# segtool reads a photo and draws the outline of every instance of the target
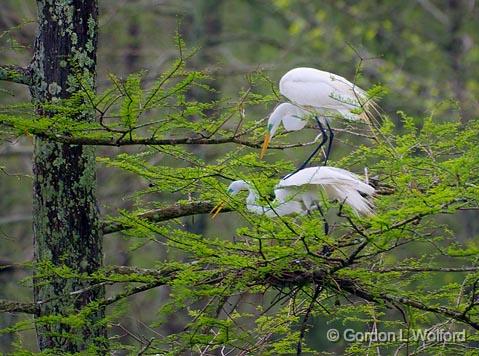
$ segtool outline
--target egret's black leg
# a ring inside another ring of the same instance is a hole
[[[328,129],[329,135],[329,140],[325,158],[324,162],[324,166],[326,166],[328,161],[332,146],[334,137],[334,133],[329,124],[327,120],[326,123]]]
[[[321,215],[323,219],[324,225],[324,231],[325,235],[328,235],[329,233],[329,225],[323,212],[319,204],[316,201],[316,206]],[[333,250],[327,245],[324,245],[320,253],[320,255],[326,256],[330,256]]]
[[[329,233],[329,225],[323,212],[319,204],[317,202],[315,203],[318,210],[319,211],[324,223],[324,229],[325,235],[328,235]]]
[[[293,172],[284,177],[283,179],[285,179],[301,170],[306,167],[306,166],[324,145],[328,139],[328,136],[326,131],[317,116],[315,116],[315,118],[318,124],[318,128],[320,129],[322,135],[322,139],[320,143],[301,166]]]
[[[300,170],[306,167],[306,166],[324,145],[328,139],[328,136],[326,131],[317,116],[315,116],[317,123],[322,135],[322,139],[320,143],[316,148],[310,155],[306,160],[298,169],[299,170]]]

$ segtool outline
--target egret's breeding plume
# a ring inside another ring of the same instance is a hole
[[[377,111],[377,107],[373,100],[369,99],[365,91],[341,76],[312,68],[295,68],[286,73],[281,79],[279,85],[280,93],[289,100],[291,104],[286,103],[278,106],[271,115],[268,121],[268,133],[267,131],[260,155],[261,159],[268,147],[271,138],[281,122],[287,131],[301,130],[305,125],[305,116],[310,115],[314,117],[323,138],[318,146],[303,164],[299,167],[298,171],[306,166],[323,145],[329,140],[324,164],[326,164],[331,150],[334,135],[329,125],[328,119],[336,116],[340,116],[348,120],[362,120],[368,122],[368,118],[373,112]]]
[[[321,206],[325,198],[329,200],[347,204],[358,214],[369,215],[373,213],[373,207],[371,199],[375,192],[374,188],[360,180],[358,176],[343,169],[332,167],[309,167],[280,180],[274,189],[275,199],[269,206],[258,205],[258,193],[251,185],[242,180],[232,182],[228,188],[228,194],[233,196],[244,190],[250,191],[245,201],[247,210],[254,213],[271,217],[295,214],[303,215],[314,210],[320,210],[322,215]],[[221,202],[211,211],[212,217],[217,216],[227,202]]]

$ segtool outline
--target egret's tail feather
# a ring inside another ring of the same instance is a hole
[[[363,197],[360,193],[360,191],[350,187],[341,186],[343,187],[329,187],[329,192],[330,198],[334,198],[339,201],[345,203],[351,207],[356,214],[361,215],[374,215],[374,206],[372,202],[367,197]]]

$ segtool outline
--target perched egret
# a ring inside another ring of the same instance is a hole
[[[374,195],[376,189],[361,181],[359,177],[352,173],[343,169],[323,166],[324,167],[311,167],[303,169],[283,179],[274,188],[275,198],[271,205],[266,207],[257,204],[258,195],[256,190],[249,184],[242,180],[232,182],[228,188],[228,193],[233,196],[244,190],[250,191],[246,201],[246,209],[254,213],[271,217],[289,215],[294,213],[303,215],[317,209],[322,214],[320,206],[324,195],[329,200],[335,200],[347,204],[358,214],[369,215],[373,214],[373,206],[369,198]],[[211,212],[213,219],[222,209],[226,203],[222,201]]]
[[[268,128],[260,154],[261,159],[264,155],[273,136],[281,121],[287,131],[301,130],[305,125],[305,116],[312,113],[324,138],[319,145],[302,165],[297,170],[303,169],[324,144],[329,140],[324,164],[326,165],[331,149],[334,134],[329,125],[328,118],[338,114],[349,120],[362,120],[369,122],[368,116],[378,109],[373,100],[367,98],[366,92],[344,78],[335,74],[311,68],[295,68],[286,73],[279,82],[280,93],[289,100],[291,104],[285,103],[278,106],[269,117]],[[326,132],[327,127],[330,136]]]
[[[358,176],[353,173],[343,169],[334,167],[323,166],[305,168],[297,172],[282,179],[275,187],[275,195],[277,200],[284,201],[293,199],[302,202],[303,207],[307,212],[319,208],[323,190],[329,200],[347,204],[359,215],[373,215],[373,204],[370,199],[375,193],[375,189],[361,180]]]
[[[270,206],[262,206],[257,204],[258,194],[256,190],[249,184],[243,180],[238,180],[231,183],[227,189],[227,193],[233,196],[237,195],[241,191],[248,191],[249,193],[246,199],[246,207],[248,211],[261,215],[265,215],[269,217],[289,215],[295,213],[304,215],[308,212],[303,209],[302,204],[298,201],[292,200],[282,201],[278,199],[274,199]],[[212,218],[216,217],[226,204],[226,202],[222,200],[211,212]]]

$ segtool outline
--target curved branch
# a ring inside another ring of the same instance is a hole
[[[7,81],[19,84],[22,84],[30,86],[32,81],[30,70],[27,68],[22,67],[13,65],[0,65],[0,80]]]
[[[139,218],[145,219],[151,222],[160,222],[181,217],[209,213],[214,208],[216,204],[209,202],[202,201],[198,202],[195,202],[183,204],[175,204],[171,206],[152,210],[136,216]],[[109,221],[105,221],[102,226],[103,234],[108,234],[133,228],[132,226],[116,222]],[[232,211],[232,208],[225,207],[221,212],[227,212]]]

